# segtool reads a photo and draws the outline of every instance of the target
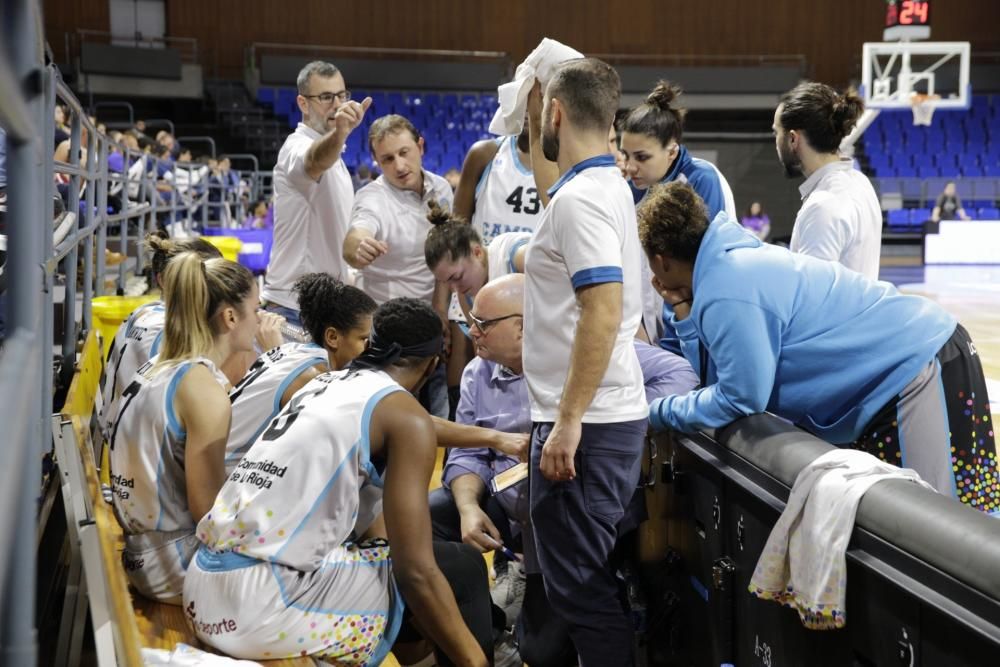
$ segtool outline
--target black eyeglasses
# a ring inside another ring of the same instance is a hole
[[[302,96],[308,99],[316,99],[321,103],[327,105],[332,103],[335,99],[339,99],[342,103],[351,100],[351,91],[345,90],[338,93],[325,92],[317,95],[304,95]]]
[[[488,334],[488,330],[501,321],[515,317],[521,317],[522,313],[515,313],[500,317],[489,319],[481,319],[477,317],[470,312],[468,316],[472,323],[484,336]]]

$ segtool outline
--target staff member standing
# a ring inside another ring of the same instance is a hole
[[[773,123],[777,153],[788,178],[806,177],[799,189],[804,202],[796,217],[790,244],[791,251],[839,263],[873,280],[877,280],[881,245],[882,214],[876,193],[866,176],[853,168],[853,160],[839,156],[839,146],[856,124],[863,111],[863,102],[855,93],[839,94],[829,86],[819,83],[803,83],[785,94],[776,110]],[[714,213],[709,211],[710,219],[714,219]]]
[[[343,280],[349,278],[348,270],[341,258],[341,249],[347,230],[354,194],[351,178],[341,156],[347,137],[361,122],[371,103],[370,97],[361,102],[351,101],[343,76],[333,64],[315,60],[305,66],[297,77],[297,104],[302,113],[302,120],[280,149],[273,179],[275,198],[274,239],[262,297],[267,309],[280,314],[297,326],[301,326],[296,299],[292,289],[296,280],[307,273],[323,271]]]
[[[608,561],[618,535],[618,525],[637,485],[646,424],[642,375],[632,340],[641,320],[640,283],[641,254],[632,195],[608,151],[608,134],[621,94],[617,71],[602,61],[588,58],[564,62],[549,82],[543,98],[541,142],[546,159],[557,162],[561,177],[549,191],[550,199],[525,255],[526,282],[523,360],[531,401],[532,434],[530,473],[530,512],[539,564],[552,608],[564,618],[583,667],[631,664],[633,630],[619,600],[616,576]]]

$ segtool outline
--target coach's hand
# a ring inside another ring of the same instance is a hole
[[[542,448],[540,467],[543,476],[552,481],[572,481],[576,475],[574,457],[580,441],[582,430],[582,424],[578,421],[565,421],[557,419]]]
[[[371,105],[372,101],[372,97],[366,97],[361,103],[351,100],[344,103],[339,107],[334,116],[335,126],[339,132],[345,135],[354,130],[362,121],[366,112]]]
[[[486,513],[478,505],[469,505],[460,509],[460,527],[462,538],[462,542],[476,549],[482,553],[494,550],[501,541],[499,531]],[[494,542],[490,541],[487,536],[493,537]]]
[[[389,249],[386,243],[373,237],[365,237],[360,242],[355,254],[355,259],[359,268],[366,267],[379,257],[388,253]]]
[[[496,432],[495,440],[492,448],[496,451],[511,457],[517,458],[522,461],[527,462],[530,449],[530,434]]]

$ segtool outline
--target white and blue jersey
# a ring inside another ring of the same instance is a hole
[[[117,331],[109,352],[102,389],[103,408],[100,417],[100,424],[106,440],[110,441],[110,427],[114,423],[118,400],[122,392],[137,371],[157,353],[161,342],[165,319],[165,304],[161,301],[152,301],[135,309]]]
[[[280,401],[288,387],[308,369],[319,366],[326,370],[328,359],[326,352],[315,343],[287,343],[264,352],[251,366],[243,378],[230,392],[232,407],[232,423],[226,449],[226,473],[231,473],[246,452],[280,409]]]
[[[404,607],[392,577],[390,549],[384,540],[358,542],[381,511],[382,481],[370,459],[370,417],[383,397],[404,389],[380,370],[344,371],[321,374],[299,391],[257,439],[224,484],[214,506],[198,525],[197,535],[202,544],[185,580],[184,606],[200,639],[234,657],[258,659],[310,656],[336,664],[380,665],[398,633]]]
[[[475,209],[470,223],[480,234],[485,243],[499,235],[512,232],[533,232],[540,220],[542,209],[531,168],[522,163],[518,154],[516,136],[497,138],[498,150],[492,161],[487,165],[477,184],[475,194]]]
[[[201,357],[155,368],[155,357],[138,371],[122,392],[116,418],[111,430],[109,453],[111,487],[114,513],[124,532],[125,546],[123,560],[128,578],[144,596],[163,601],[179,602],[184,572],[196,546],[193,534],[197,517],[191,516],[188,504],[184,462],[185,458],[186,434],[173,404],[180,383],[194,365],[201,364],[210,369],[223,387],[227,381],[210,360]]]

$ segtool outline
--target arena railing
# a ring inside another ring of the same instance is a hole
[[[794,610],[751,596],[747,586],[772,528],[784,507],[796,478],[805,467],[834,447],[776,417],[763,414],[744,418],[714,434],[675,435],[673,455],[664,467],[663,477],[672,489],[674,515],[684,525],[677,533],[684,571],[676,590],[681,591],[683,615],[675,632],[650,633],[651,641],[685,643],[696,664],[849,664],[970,665],[991,664],[1000,648],[1000,580],[995,571],[1000,558],[1000,523],[996,518],[910,482],[889,479],[873,486],[861,499],[847,552],[846,626],[839,630],[807,630]]]
[[[100,43],[149,48],[172,48],[179,52],[182,63],[191,64],[199,64],[199,48],[197,38],[172,36],[154,37],[141,37],[143,38],[115,36],[111,32],[91,29],[78,29],[74,32],[64,33],[64,51],[65,62],[73,62],[79,55],[81,45],[85,42],[96,42]]]

